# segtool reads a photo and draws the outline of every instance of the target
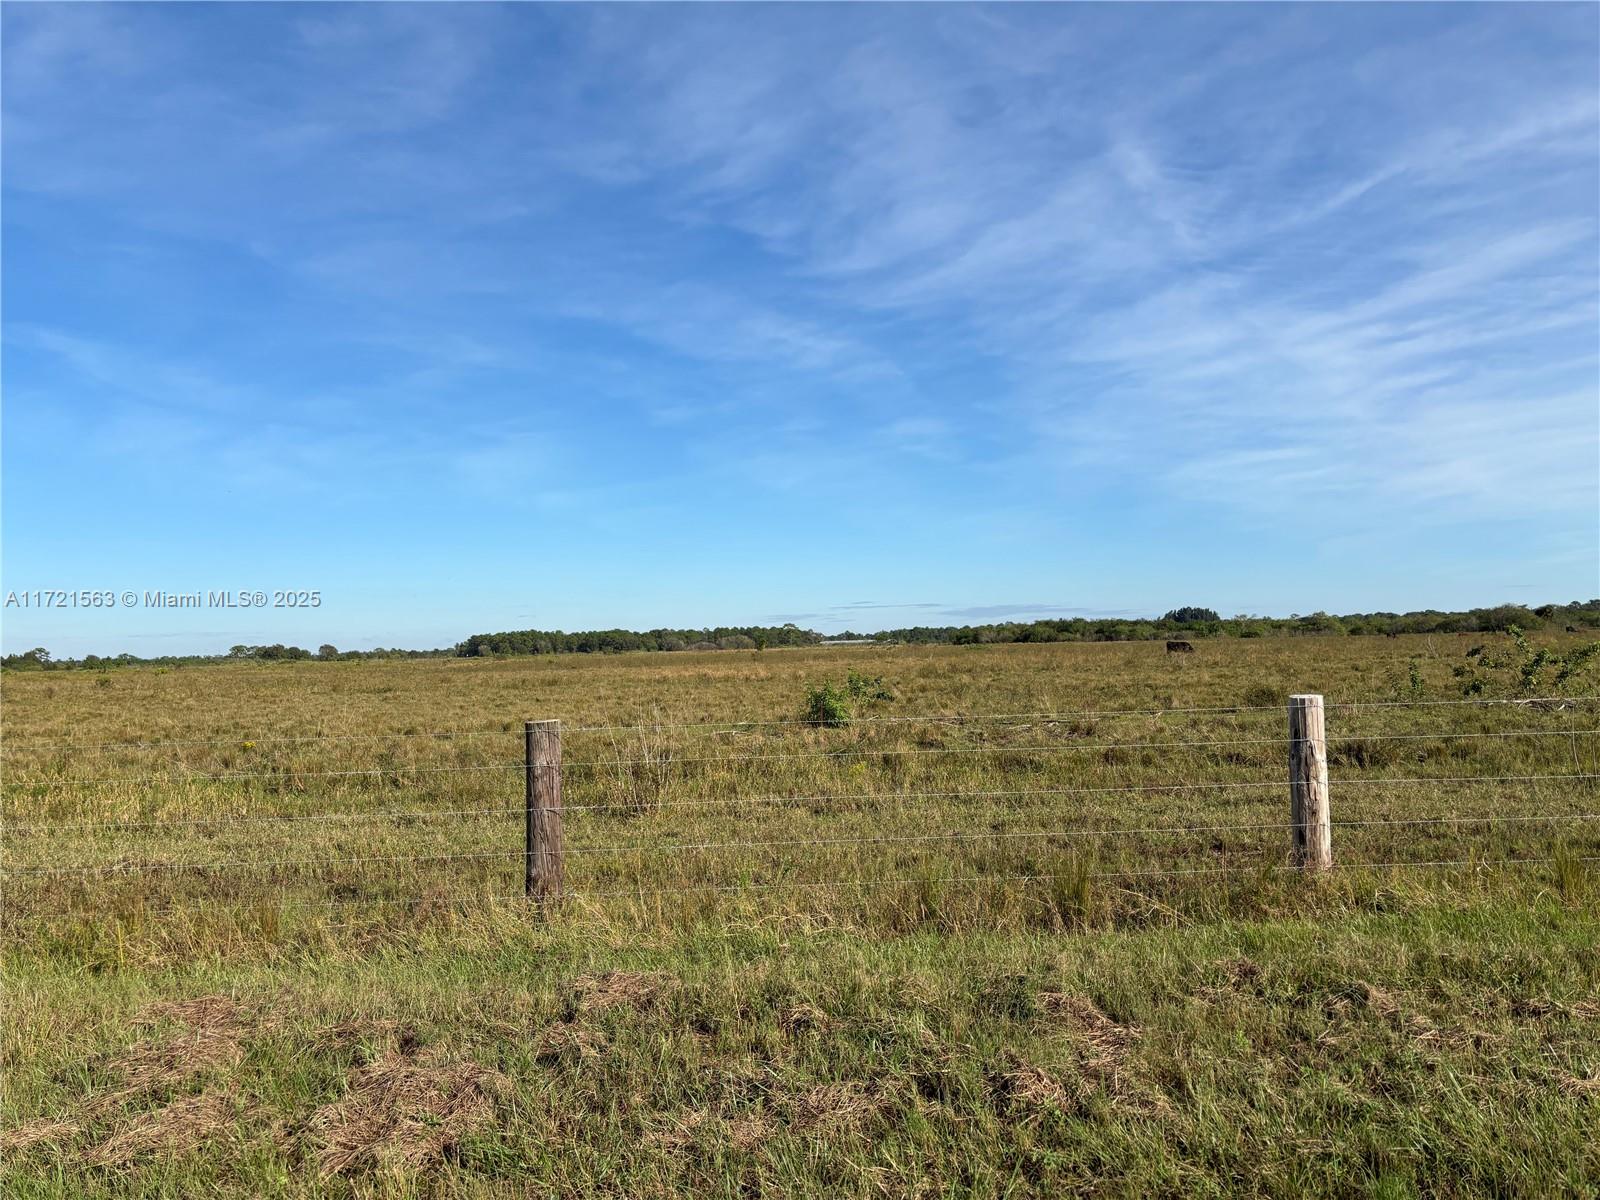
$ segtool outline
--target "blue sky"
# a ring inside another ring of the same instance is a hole
[[[1595,5],[1278,7],[5,5],[4,20],[4,589],[320,589],[316,612],[4,612],[5,647],[149,654],[281,640],[349,647],[446,645],[474,631],[783,621],[831,630],[1081,612],[1152,614],[1182,603],[1275,614],[1568,600],[1600,593],[1600,14]]]

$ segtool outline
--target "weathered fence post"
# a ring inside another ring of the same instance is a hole
[[[1295,867],[1316,871],[1326,871],[1332,868],[1331,818],[1328,777],[1324,701],[1322,695],[1302,694],[1289,697],[1289,765],[1291,800],[1292,856]]]
[[[561,784],[561,734],[559,720],[525,722],[525,892],[528,898],[541,902],[558,900],[563,892],[564,870]]]

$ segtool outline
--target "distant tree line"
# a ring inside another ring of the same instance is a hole
[[[206,655],[167,655],[144,657],[124,653],[113,656],[87,655],[80,659],[55,658],[43,646],[0,658],[0,666],[13,670],[106,669],[125,666],[146,665],[174,667],[211,665],[228,662],[351,661],[426,658],[452,658],[457,655],[454,647],[429,650],[417,650],[376,648],[364,651],[340,651],[330,644],[324,644],[314,652],[301,647],[276,644],[255,646],[235,645],[226,654]]]
[[[888,630],[872,635],[875,641],[892,643],[953,644],[1158,640],[1175,634],[1248,638],[1289,635],[1390,635],[1432,633],[1504,632],[1514,627],[1526,630],[1600,627],[1600,599],[1561,605],[1545,605],[1534,609],[1510,604],[1457,612],[1427,610],[1404,613],[1381,612],[1336,616],[1321,612],[1284,618],[1245,615],[1223,618],[1211,609],[1189,607],[1174,609],[1158,619],[1096,619],[1078,618],[968,626],[918,627]]]
[[[576,632],[529,630],[473,635],[457,646],[455,652],[462,657],[580,653],[620,653],[630,651],[731,650],[814,645],[826,640],[821,634],[790,624],[768,627],[721,627],[698,629],[656,629],[640,632],[618,629]]]
[[[751,650],[869,639],[880,643],[969,644],[1159,640],[1173,635],[1254,638],[1267,636],[1498,633],[1511,631],[1600,629],[1600,599],[1531,608],[1509,604],[1457,612],[1430,610],[1403,613],[1381,612],[1336,616],[1321,612],[1284,618],[1244,615],[1225,618],[1207,607],[1177,607],[1157,619],[1068,619],[958,626],[921,626],[864,634],[850,632],[826,635],[794,625],[574,632],[529,630],[474,635],[452,647],[428,650],[383,649],[344,652],[327,643],[314,651],[282,644],[233,646],[226,654],[141,657],[130,654],[56,659],[43,646],[3,657],[0,666],[13,670],[102,669],[135,665],[186,666],[233,662],[345,661],[661,651]]]

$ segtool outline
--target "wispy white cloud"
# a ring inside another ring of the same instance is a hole
[[[1600,331],[1600,80],[1593,9],[1220,8],[1034,7],[631,8],[432,6],[220,9],[34,5],[6,10],[7,230],[93,261],[81,295],[125,294],[186,317],[164,324],[109,320],[84,301],[34,315],[8,297],[8,337],[74,375],[79,397],[161,411],[172,444],[220,447],[228,419],[260,434],[296,478],[341,480],[336,461],[436,461],[441,485],[488,504],[520,496],[588,510],[609,485],[629,510],[653,487],[670,502],[697,490],[792,514],[821,499],[832,528],[865,529],[864,503],[935,540],[937,518],[976,544],[1014,544],[1047,529],[1061,565],[1094,520],[1113,536],[1151,506],[1219,513],[1210,536],[1273,530],[1286,490],[1338,508],[1346,532],[1515,518],[1544,526],[1564,554],[1593,530]],[[595,480],[570,480],[578,445]],[[1002,594],[1042,594],[1023,579]]]

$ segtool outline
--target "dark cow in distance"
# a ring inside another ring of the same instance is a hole
[[[1168,654],[1177,653],[1194,653],[1194,648],[1190,642],[1183,640],[1170,640],[1166,642],[1166,650]]]

